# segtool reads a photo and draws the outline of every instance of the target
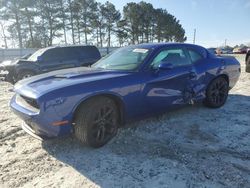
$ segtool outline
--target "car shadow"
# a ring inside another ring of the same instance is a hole
[[[125,128],[121,129],[116,137],[109,143],[103,147],[98,149],[92,149],[83,146],[74,139],[73,136],[43,141],[42,146],[48,153],[66,165],[72,167],[89,180],[98,186],[106,188],[115,187],[136,187],[145,185],[147,181],[163,174],[168,178],[160,181],[169,181],[167,174],[171,173],[170,169],[174,170],[176,174],[182,174],[183,166],[189,168],[188,176],[193,178],[192,173],[198,174],[201,173],[203,177],[205,172],[199,172],[201,167],[208,163],[209,158],[214,159],[215,155],[231,155],[230,151],[226,154],[218,151],[227,149],[231,151],[227,146],[223,144],[228,137],[222,138],[217,135],[219,131],[214,128],[212,133],[205,128],[221,120],[212,117],[217,115],[224,114],[220,117],[228,118],[232,115],[245,109],[250,109],[250,96],[238,95],[230,95],[228,100],[224,107],[217,109],[209,109],[200,104],[187,107],[155,117],[150,118],[129,124]],[[190,119],[190,126],[187,119],[197,115],[201,114],[198,120],[205,123],[199,124]],[[205,178],[208,181],[216,181],[216,178],[221,178],[215,172],[215,176],[209,180]],[[211,118],[203,114],[212,113]],[[177,180],[170,175],[173,181]],[[183,181],[191,181],[183,178]],[[250,127],[247,121],[246,126]],[[182,131],[181,123],[184,127]],[[192,157],[196,157],[195,162]],[[170,163],[174,165],[169,167]],[[192,167],[188,166],[193,163]]]

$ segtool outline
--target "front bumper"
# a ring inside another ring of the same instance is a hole
[[[29,134],[35,138],[40,140],[44,140],[43,139],[42,137],[37,135],[35,131],[28,125],[23,121],[22,124],[22,129]]]
[[[71,133],[72,129],[72,128],[71,124],[67,124],[62,126],[56,126],[52,125],[54,121],[55,122],[59,120],[60,122],[61,118],[56,115],[56,113],[52,113],[52,111],[50,111],[46,114],[47,113],[40,113],[42,112],[36,113],[28,110],[16,103],[16,95],[14,95],[11,100],[10,102],[10,106],[13,112],[25,122],[22,126],[22,127],[26,132],[33,136],[37,138],[51,138],[59,136],[63,136]]]

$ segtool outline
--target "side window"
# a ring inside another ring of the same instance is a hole
[[[189,48],[188,52],[193,63],[195,63],[204,58],[202,55],[197,52],[193,50],[190,50]]]
[[[52,48],[54,49],[50,49],[43,54],[43,58],[45,62],[48,62],[57,60],[61,59],[62,55],[63,57],[63,53],[61,49],[62,48]]]
[[[63,50],[64,53],[62,57],[66,60],[71,60],[79,58],[78,57],[77,48],[79,47],[64,47]]]
[[[183,49],[167,49],[162,51],[154,58],[154,59],[151,65],[152,67],[157,68],[161,62],[173,64],[173,66],[181,66],[191,64],[191,63],[187,57],[186,56]]]
[[[87,46],[89,47],[79,47],[78,52],[80,56],[80,57],[88,59],[91,58],[99,58],[100,56],[99,52],[98,51],[95,47]]]

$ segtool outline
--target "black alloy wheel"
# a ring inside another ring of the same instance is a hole
[[[218,108],[224,105],[227,99],[229,90],[229,85],[227,81],[224,77],[219,77],[215,79],[209,84],[209,85],[207,89],[205,103],[208,107],[214,108]]]
[[[96,112],[95,113],[95,117],[93,122],[92,129],[91,128],[93,138],[96,142],[100,143],[107,142],[107,140],[110,140],[116,132],[116,123],[115,125],[116,120],[116,116],[114,112],[114,109],[110,106],[103,106]]]
[[[76,115],[74,129],[75,135],[78,140],[82,143],[91,147],[97,148],[102,146],[109,142],[117,133],[118,125],[118,120],[119,116],[118,109],[114,101],[109,98],[105,97],[98,97],[88,101],[82,105]]]

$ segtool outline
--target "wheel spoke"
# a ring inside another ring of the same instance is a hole
[[[216,104],[220,103],[219,102],[219,97],[220,96],[216,95]]]
[[[105,112],[103,111],[105,111],[104,108],[101,108],[100,111],[100,115],[102,118]]]
[[[219,90],[221,90],[226,89],[225,85],[221,85],[219,88]]]
[[[110,117],[111,114],[112,116],[113,110],[109,108],[108,108],[103,117],[104,118],[106,119]]]
[[[217,81],[216,83],[215,86],[216,84],[216,89],[219,89],[220,85],[219,81],[218,83]]]
[[[216,90],[213,90],[209,93],[211,93],[211,95],[216,95]]]
[[[211,90],[213,91],[217,89],[216,86],[216,84],[214,84],[213,86],[212,84]]]
[[[95,120],[94,120],[93,124],[96,125],[98,125],[101,121],[101,119],[97,119]]]
[[[114,114],[114,110],[111,108],[107,106],[104,106],[97,111],[93,122],[92,129],[92,134],[96,141],[97,142],[105,142],[105,141],[110,139],[115,133]]]
[[[97,133],[95,137],[96,141],[101,142],[105,139],[105,128],[104,127],[100,127],[97,132]]]

